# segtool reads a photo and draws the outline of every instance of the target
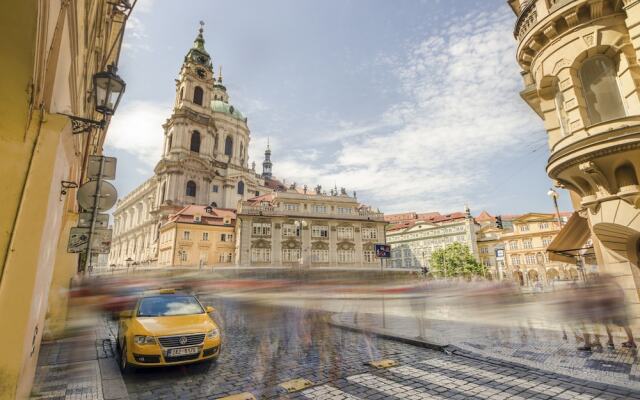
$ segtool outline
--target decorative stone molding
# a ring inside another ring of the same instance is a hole
[[[606,196],[611,195],[612,191],[611,187],[606,177],[602,172],[600,168],[592,161],[588,161],[583,163],[579,164],[579,170],[585,174],[585,178],[589,181],[593,188],[597,188],[597,192],[601,193],[601,194]]]
[[[544,28],[543,31],[544,36],[548,38],[550,40],[554,39],[558,34],[554,23],[551,23],[551,24]]]
[[[564,18],[569,28],[575,27],[578,23],[579,22],[577,12],[575,9],[574,11],[565,15]]]

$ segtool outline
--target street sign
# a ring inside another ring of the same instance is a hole
[[[77,195],[78,204],[86,211],[93,210],[95,202],[97,205],[97,209],[100,213],[106,211],[112,208],[115,204],[117,200],[117,192],[114,186],[107,181],[89,181],[81,186],[78,190]],[[100,185],[100,195],[96,202],[95,198],[98,182]]]
[[[92,213],[89,212],[79,213],[78,227],[89,228],[91,225]],[[109,218],[109,214],[96,214],[96,223],[95,228],[108,228]]]
[[[115,176],[117,159],[113,157],[106,157],[93,155],[89,157],[87,168],[87,175],[89,180],[105,179],[106,180],[114,180]],[[100,165],[103,158],[104,162],[102,176],[100,176]]]
[[[376,257],[379,258],[391,258],[391,247],[390,245],[382,244],[375,244],[375,249]]]
[[[89,237],[90,228],[83,228],[76,227],[71,228],[67,251],[70,253],[80,253],[87,250]],[[111,239],[112,235],[112,229],[95,229],[92,235],[91,243],[91,252],[94,254],[108,254],[110,250]]]

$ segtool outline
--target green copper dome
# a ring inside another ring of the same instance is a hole
[[[211,101],[211,111],[224,113],[244,122],[248,121],[247,120],[240,111],[233,106],[220,100],[215,100]]]

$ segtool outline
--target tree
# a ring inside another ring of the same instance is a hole
[[[486,276],[487,269],[475,259],[468,246],[460,243],[452,243],[443,249],[439,249],[433,252],[430,259],[431,272],[442,277],[458,277],[462,276],[468,278],[475,276]]]

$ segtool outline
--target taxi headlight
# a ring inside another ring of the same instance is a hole
[[[142,336],[136,335],[134,338],[134,342],[139,345],[155,344],[156,342],[154,337],[152,336]]]
[[[212,339],[218,336],[219,334],[219,330],[215,328],[207,332],[206,336],[208,339]]]

